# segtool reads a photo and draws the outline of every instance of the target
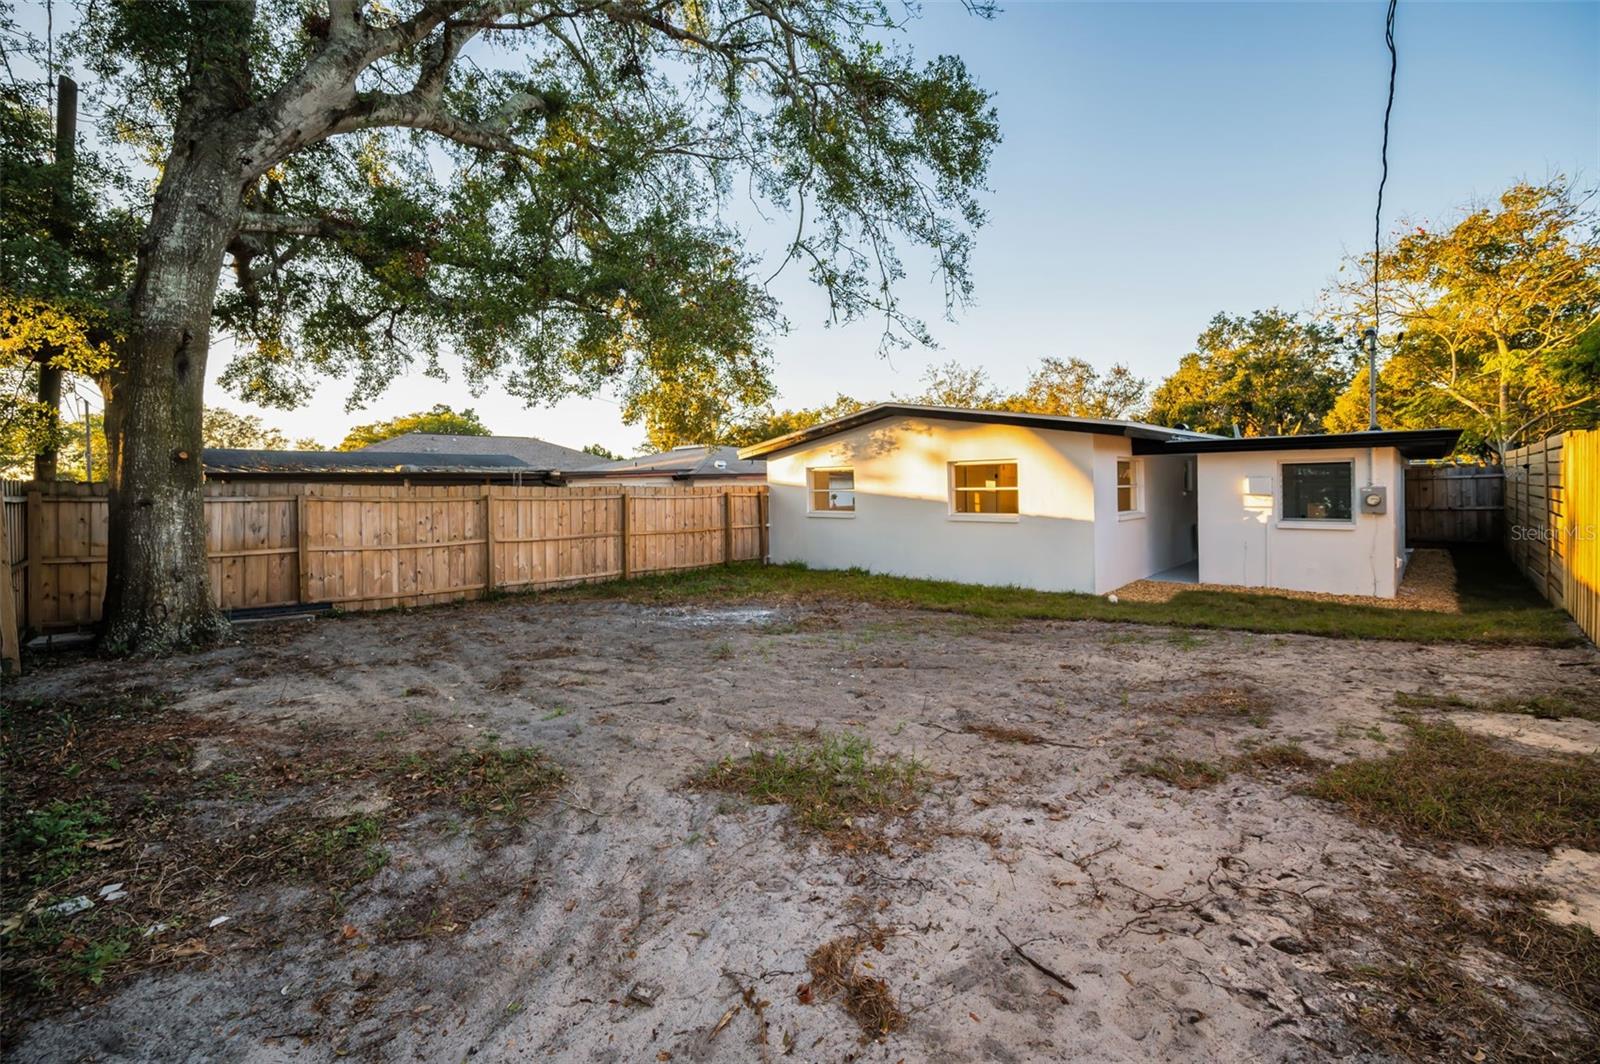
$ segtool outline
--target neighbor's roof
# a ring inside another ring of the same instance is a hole
[[[737,448],[726,446],[684,446],[663,453],[604,463],[585,469],[567,471],[569,479],[601,478],[644,475],[663,475],[681,479],[740,476],[760,478],[765,476],[765,462],[742,459]]]
[[[492,470],[532,470],[516,457],[503,454],[448,455],[386,451],[303,451],[207,448],[202,451],[203,467],[208,474],[239,473],[450,473]]]
[[[420,433],[408,433],[362,447],[357,453],[405,452],[414,455],[447,456],[508,456],[525,465],[544,470],[570,470],[593,467],[606,461],[591,454],[532,437],[459,435]]]
[[[741,449],[738,453],[741,458],[761,457],[881,420],[898,417],[917,417],[986,423],[1016,425],[1024,427],[1165,440],[1172,438],[1205,440],[1222,438],[1133,421],[940,406],[909,403],[881,403],[845,416]]]
[[[1462,429],[1444,428],[1417,430],[1378,430],[1343,433],[1233,438],[1215,437],[1201,440],[1173,438],[1164,441],[1144,439],[1136,440],[1133,447],[1134,454],[1193,453],[1218,453],[1289,450],[1314,450],[1380,447],[1395,447],[1403,457],[1414,459],[1441,458],[1453,453]]]

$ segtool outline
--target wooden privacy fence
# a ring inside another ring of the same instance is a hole
[[[206,484],[207,553],[214,602],[224,610],[330,603],[349,610],[421,605],[478,597],[491,590],[531,589],[766,558],[768,537],[766,487],[565,487],[386,485],[251,482]],[[6,483],[5,518],[16,620],[21,628],[44,631],[83,626],[99,620],[105,587],[107,508],[104,485]]]
[[[1408,545],[1428,543],[1499,543],[1503,539],[1504,489],[1504,471],[1500,466],[1412,464],[1405,471],[1405,532]]]
[[[1600,641],[1600,430],[1569,432],[1505,453],[1505,544],[1510,557],[1551,603],[1569,611],[1590,638]]]

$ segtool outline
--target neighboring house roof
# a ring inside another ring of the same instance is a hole
[[[1458,429],[1399,430],[1312,435],[1233,438],[1132,421],[884,402],[856,413],[744,448],[738,452],[743,459],[766,456],[877,421],[895,417],[921,417],[1124,436],[1132,439],[1135,454],[1203,453],[1363,447],[1395,447],[1406,458],[1440,458],[1452,452],[1462,431]]]
[[[423,433],[408,433],[359,448],[356,453],[376,453],[399,452],[436,456],[471,456],[476,455],[509,456],[525,465],[544,470],[573,470],[604,464],[605,460],[591,454],[532,437],[456,435]]]
[[[207,448],[202,451],[203,467],[208,474],[243,473],[368,473],[416,472],[441,473],[527,470],[527,466],[516,457],[503,454],[449,455],[387,451],[302,451]]]
[[[1416,430],[1377,430],[1343,433],[1233,438],[1221,437],[1198,440],[1173,438],[1165,441],[1136,440],[1133,447],[1134,454],[1247,452],[1256,451],[1338,449],[1373,447],[1395,447],[1403,457],[1415,459],[1441,458],[1453,453],[1462,429],[1445,428]]]
[[[737,448],[726,446],[684,446],[667,452],[610,462],[579,470],[566,470],[569,479],[608,478],[645,475],[668,476],[679,479],[742,477],[761,478],[765,477],[765,462],[742,459]]]
[[[1175,438],[1202,440],[1223,438],[1210,435],[1132,421],[953,407],[908,403],[881,403],[842,417],[740,449],[738,455],[745,459],[761,457],[881,420],[898,417],[928,417],[937,419],[1013,425],[1028,427],[1164,440]]]

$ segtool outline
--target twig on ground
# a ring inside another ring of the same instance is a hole
[[[1016,954],[1035,969],[1065,988],[1076,991],[1078,989],[1072,981],[1046,965],[1025,951],[1023,947],[1012,939],[1001,929],[997,927],[997,932],[1011,947]]]

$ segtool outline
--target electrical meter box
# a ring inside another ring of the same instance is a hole
[[[1387,500],[1387,486],[1365,486],[1360,491],[1360,509],[1362,513],[1375,514],[1386,514]]]
[[[1273,494],[1272,481],[1271,476],[1246,476],[1244,494],[1256,496],[1269,496]]]

